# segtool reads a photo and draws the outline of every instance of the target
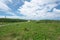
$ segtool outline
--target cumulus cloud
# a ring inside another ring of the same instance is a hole
[[[11,10],[6,4],[1,1],[0,2],[0,11],[5,10],[6,11],[10,11]]]
[[[21,14],[25,15],[25,18],[28,19],[53,19],[59,17],[60,17],[60,13],[59,15],[60,11],[60,10],[56,9],[55,7],[59,5],[60,4],[55,3],[59,1],[60,0],[52,0],[54,1],[50,0],[31,0],[31,2],[29,2],[25,1],[23,6],[22,6],[17,10],[19,10]],[[51,12],[51,10],[52,10],[52,11]]]
[[[11,8],[6,4],[8,1],[12,2],[12,0],[0,0],[0,11],[5,12],[7,14],[14,15],[15,17],[15,13],[13,13]],[[3,14],[4,14],[4,13],[3,12]]]
[[[21,17],[17,16],[0,16],[0,18],[6,18],[4,17],[9,18],[16,19],[17,17],[17,19]]]
[[[8,0],[11,2],[12,2],[12,0]]]

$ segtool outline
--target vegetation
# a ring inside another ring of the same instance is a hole
[[[5,21],[6,19],[4,19],[4,22],[1,24],[1,22],[0,22],[0,40],[60,40],[60,21],[59,20],[40,20],[40,21],[30,21],[30,22],[27,22],[27,20],[25,22],[23,21],[21,22],[21,21],[17,22],[16,21],[15,22],[11,22],[11,19],[9,19],[7,20],[8,22]],[[9,22],[8,20],[10,20]],[[16,20],[14,19],[14,20]],[[1,21],[1,20],[0,20]],[[4,25],[4,26],[3,26]]]
[[[14,19],[4,18],[0,18],[0,22],[24,22],[28,20],[18,19]]]

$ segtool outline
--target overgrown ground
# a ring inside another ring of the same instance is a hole
[[[7,21],[7,23],[5,22],[1,23],[3,22],[0,22],[0,40],[60,40],[60,21],[58,22],[53,21],[49,22],[42,22],[36,21],[38,22],[31,21],[33,22],[15,22],[11,23],[13,22],[8,23]]]

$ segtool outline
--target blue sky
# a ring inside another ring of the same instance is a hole
[[[54,1],[50,0],[51,1],[47,0],[37,0],[39,1],[35,0],[0,0],[0,18],[4,17],[5,16],[8,18],[16,18],[25,19],[38,20],[45,19],[49,19],[52,20],[50,19],[56,20],[60,20],[60,0],[52,0]]]

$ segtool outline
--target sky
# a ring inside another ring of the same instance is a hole
[[[4,18],[6,16],[8,18],[16,18],[23,19],[36,20],[48,19],[51,20],[60,20],[60,0],[0,0],[0,18]]]

